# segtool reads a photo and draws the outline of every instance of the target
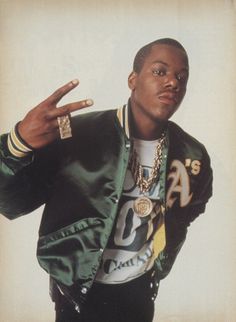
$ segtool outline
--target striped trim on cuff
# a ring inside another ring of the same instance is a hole
[[[19,135],[18,131],[17,130],[17,124],[11,131],[8,135],[8,141],[7,139],[8,148],[12,155],[13,155],[20,158],[25,157],[30,153],[33,151],[29,146],[25,144]]]

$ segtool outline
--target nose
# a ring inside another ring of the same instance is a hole
[[[170,75],[166,76],[165,82],[164,86],[165,84],[165,88],[171,89],[177,91],[179,91],[180,88],[178,79],[173,75]]]

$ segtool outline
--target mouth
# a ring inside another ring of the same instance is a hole
[[[174,105],[178,104],[179,100],[178,99],[178,95],[177,97],[176,93],[170,92],[165,92],[163,93],[158,95],[158,99],[161,100],[159,101],[166,105],[171,105],[175,104]]]

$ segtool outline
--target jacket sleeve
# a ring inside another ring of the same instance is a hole
[[[9,219],[14,219],[20,216],[30,213],[44,203],[47,195],[47,186],[46,181],[47,175],[47,171],[43,171],[44,165],[40,167],[35,162],[35,154],[30,152],[27,156],[20,158],[16,157],[10,153],[7,142],[8,134],[3,134],[0,138],[0,213]]]
[[[179,252],[183,245],[186,238],[188,226],[202,213],[204,213],[206,206],[206,204],[212,195],[212,183],[213,179],[212,170],[210,164],[210,160],[208,154],[205,152],[204,158],[202,164],[203,167],[200,175],[195,189],[193,192],[193,196],[192,200],[188,206],[184,207],[174,207],[168,211],[167,211],[165,219],[166,231],[166,239],[167,241],[166,246],[162,252],[159,255],[156,261],[156,266],[158,273],[158,278],[161,279],[165,278],[169,273],[174,263]]]
[[[180,209],[181,212],[182,210],[182,219],[185,225],[185,226],[189,226],[199,215],[205,212],[206,205],[208,201],[212,195],[213,174],[210,162],[210,160],[209,156],[205,150],[204,157],[202,163],[202,168],[196,187],[193,192],[193,197],[189,205],[185,208]]]

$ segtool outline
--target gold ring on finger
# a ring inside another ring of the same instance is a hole
[[[64,115],[66,116],[57,117],[57,121],[58,121],[60,135],[61,139],[66,139],[72,137],[72,130],[71,128],[69,115]]]

